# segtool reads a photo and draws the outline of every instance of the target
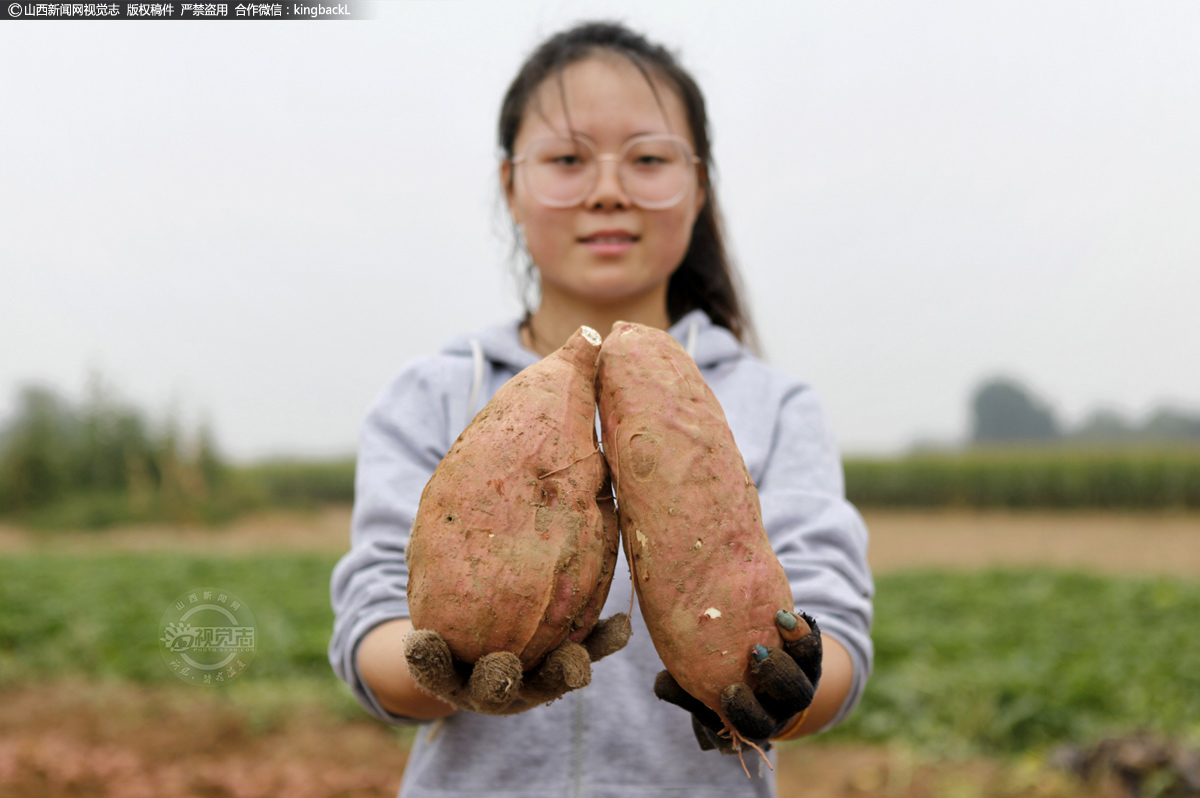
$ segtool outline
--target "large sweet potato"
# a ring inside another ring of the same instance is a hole
[[[458,659],[471,663],[492,652],[512,652],[527,671],[567,638],[579,643],[595,626],[611,584],[619,537],[607,468],[595,436],[595,373],[600,335],[584,326],[564,346],[506,383],[454,443],[423,491],[407,552],[409,571],[408,596],[414,628],[438,631]]]
[[[757,493],[719,403],[690,356],[668,333],[637,324],[617,322],[601,348],[598,374],[600,411],[604,448],[616,490],[622,537],[643,615],[660,659],[682,688],[719,714],[736,742],[739,736],[721,710],[720,695],[724,689],[739,681],[755,687],[749,663],[754,645],[781,646],[775,620],[777,611],[794,607],[789,584],[763,528]]]

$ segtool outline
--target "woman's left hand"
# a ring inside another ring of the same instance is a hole
[[[776,616],[776,623],[784,644],[782,648],[757,645],[751,653],[751,670],[758,683],[758,691],[754,692],[744,683],[736,683],[726,688],[721,695],[721,711],[743,737],[768,751],[770,740],[794,728],[802,719],[813,699],[820,679],[823,653],[820,630],[814,618],[802,612],[796,615],[782,609]],[[680,687],[667,670],[657,676],[654,688],[657,698],[677,705],[692,713],[693,730],[702,750],[717,749],[726,754],[737,753],[730,737],[721,735],[724,725],[717,713]]]

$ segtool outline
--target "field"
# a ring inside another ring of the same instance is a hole
[[[371,721],[336,683],[323,658],[329,623],[328,570],[347,545],[348,510],[252,516],[221,529],[148,527],[50,534],[0,526],[0,794],[7,796],[215,796],[394,796],[404,766],[407,735]],[[1200,649],[1194,633],[1200,617],[1200,515],[1175,513],[874,512],[865,513],[872,535],[871,560],[878,579],[877,673],[857,716],[826,738],[786,745],[780,755],[780,795],[850,796],[1117,795],[1109,784],[1086,784],[1047,763],[1057,748],[1142,730],[1195,747],[1200,740]],[[167,671],[156,653],[155,625],[166,603],[188,586],[221,583],[244,594],[263,631],[262,653],[245,676],[227,686],[211,689],[182,684]]]

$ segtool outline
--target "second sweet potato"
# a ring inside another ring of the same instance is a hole
[[[763,528],[757,492],[720,405],[692,358],[667,332],[636,324],[617,322],[602,346],[598,371],[598,396],[604,444],[616,491],[622,536],[643,615],[659,657],[682,688],[721,715],[731,736],[740,739],[720,708],[721,691],[739,681],[755,687],[749,663],[754,645],[780,646],[782,642],[774,621],[777,611],[794,607],[789,583]]]

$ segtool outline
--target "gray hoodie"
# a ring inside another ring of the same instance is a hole
[[[470,796],[584,798],[687,796],[694,798],[774,795],[774,777],[747,757],[753,778],[747,779],[737,758],[698,749],[687,712],[654,698],[651,685],[662,666],[636,609],[629,646],[593,665],[593,683],[554,702],[515,716],[488,716],[465,712],[419,727],[400,790],[404,798],[446,798]],[[796,608],[816,616],[824,634],[842,641],[855,662],[852,692],[830,727],[857,705],[872,667],[870,631],[874,586],[866,561],[867,531],[857,511],[845,500],[840,458],[819,403],[810,386],[758,361],[725,329],[714,325],[702,311],[692,311],[669,330],[690,351],[721,404],[759,493],[764,525],[792,586]],[[539,358],[520,344],[516,321],[452,340],[439,355],[409,363],[369,410],[361,435],[350,551],[334,568],[331,590],[335,624],[328,654],[333,668],[371,715],[399,726],[416,722],[386,711],[362,680],[356,664],[357,646],[372,628],[387,620],[407,617],[405,549],[424,484],[462,430],[503,383]],[[633,589],[622,553],[603,615],[629,610]]]

